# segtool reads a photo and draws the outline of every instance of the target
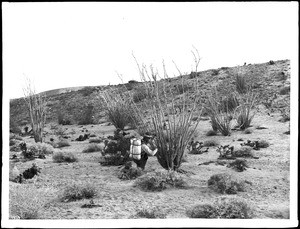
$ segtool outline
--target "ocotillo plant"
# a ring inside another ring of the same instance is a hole
[[[164,77],[160,78],[159,75],[151,65],[148,69],[145,65],[140,66],[136,60],[139,70],[140,76],[149,95],[152,95],[152,99],[147,101],[149,114],[151,118],[151,123],[155,133],[155,143],[158,149],[157,155],[158,161],[162,167],[168,170],[179,170],[184,152],[199,123],[200,119],[193,123],[192,118],[196,115],[200,116],[202,109],[199,109],[198,103],[200,98],[198,94],[199,93],[197,79],[192,90],[183,92],[177,99],[173,91],[168,82],[169,78],[164,64],[163,63]],[[193,51],[196,64],[196,73],[200,58],[195,58],[197,57]],[[181,81],[181,85],[184,85],[182,74],[180,72]],[[178,112],[178,105],[181,109]]]
[[[24,99],[26,103],[29,113],[30,121],[33,132],[35,142],[43,142],[43,131],[46,119],[46,105],[45,96],[39,95],[41,94],[36,94],[35,90],[29,79],[27,79],[26,85],[23,89],[24,95]]]

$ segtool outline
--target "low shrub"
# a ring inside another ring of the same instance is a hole
[[[195,206],[190,209],[187,210],[186,213],[189,218],[217,218],[217,211],[216,207],[210,204],[200,204]]]
[[[214,140],[206,140],[205,142],[204,140],[203,146],[205,147],[216,146],[220,144],[216,141]]]
[[[206,136],[216,136],[217,135],[217,131],[215,130],[209,130],[206,134]]]
[[[239,94],[245,94],[248,90],[249,89],[247,84],[245,76],[240,75],[236,75],[235,81],[236,89]]]
[[[117,153],[113,154],[107,154],[102,157],[100,161],[99,161],[101,165],[106,166],[116,166],[123,165],[127,160],[122,154],[119,150]]]
[[[97,188],[92,184],[87,183],[85,184],[72,184],[66,187],[65,188],[62,193],[60,197],[60,200],[63,202],[67,202],[79,200],[84,199],[89,199],[93,198],[97,196]]]
[[[257,147],[260,148],[268,148],[270,145],[268,141],[264,140],[259,140],[257,143]]]
[[[219,173],[221,174],[216,174],[210,177],[210,178],[208,181],[208,187],[217,192],[220,193],[225,194],[223,193],[230,194],[235,194],[239,191],[245,191],[245,182],[243,181],[238,181],[233,179],[230,174],[224,173]]]
[[[59,163],[64,162],[68,162],[72,163],[73,162],[77,162],[78,160],[78,159],[73,153],[69,152],[57,152],[53,154],[52,158],[54,162]]]
[[[158,172],[154,172],[146,174],[142,176],[135,181],[135,186],[138,187],[144,191],[161,191],[168,188],[169,187],[181,188],[185,188],[187,185],[183,178],[176,172],[172,171],[156,171]]]
[[[252,121],[255,115],[252,111],[257,101],[256,97],[257,97],[255,93],[249,92],[248,94],[247,92],[241,100],[241,104],[237,110],[237,122],[240,129],[244,130],[249,127],[250,127]]]
[[[143,208],[137,211],[135,218],[159,218],[163,219],[166,218],[166,213],[165,213],[158,207],[151,208],[147,207],[143,207]]]
[[[10,140],[17,140],[22,141],[23,140],[22,137],[16,134],[12,133],[10,133]]]
[[[189,85],[184,83],[180,83],[176,85],[175,86],[175,87],[177,90],[179,94],[182,94],[191,90],[193,88]]]
[[[27,149],[27,151],[23,151],[22,153],[25,158],[38,157],[44,157],[46,155],[52,154],[54,152],[54,148],[50,144],[44,143],[43,143],[37,142],[39,143],[28,144]]]
[[[103,139],[97,138],[92,138],[94,139],[90,139],[89,142],[90,143],[98,143],[98,144],[103,142]]]
[[[248,167],[246,160],[242,159],[237,159],[233,161],[234,162],[229,163],[228,167],[232,168],[239,172],[241,172],[245,171]]]
[[[252,134],[253,132],[253,130],[247,128],[247,129],[244,130],[244,134]]]
[[[218,75],[219,74],[219,70],[218,69],[214,69],[211,71],[211,75],[214,76]]]
[[[131,161],[127,161],[129,162],[126,162],[124,167],[120,170],[118,177],[123,180],[130,180],[135,179],[143,174],[143,171],[138,167],[133,167]]]
[[[186,213],[189,218],[212,218],[235,219],[249,219],[253,217],[253,211],[246,200],[243,199],[238,197],[218,197],[212,204],[208,203],[202,204],[197,205],[188,210],[187,211]]]
[[[244,146],[234,151],[232,152],[234,153],[232,153],[234,157],[253,157],[253,155],[252,148],[250,147]]]
[[[134,92],[132,97],[134,102],[137,103],[142,101],[148,97],[147,90],[143,87],[137,87]]]
[[[70,146],[70,144],[67,140],[63,139],[61,140],[60,141],[56,143],[54,147],[56,148],[60,148]]]
[[[280,95],[286,95],[290,93],[290,86],[286,86],[286,87],[281,88],[279,92]]]
[[[42,208],[46,203],[46,201],[47,201],[45,197],[46,193],[43,191],[37,190],[34,186],[26,184],[21,184],[23,185],[16,184],[16,186],[14,186],[10,187],[9,196],[9,218],[12,219],[38,219],[39,217],[39,213]]]
[[[93,143],[89,145],[87,145],[89,146],[82,151],[84,153],[85,153],[98,152],[96,151],[102,152],[104,150],[104,146],[102,145],[100,145]]]

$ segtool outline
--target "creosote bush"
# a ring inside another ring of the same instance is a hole
[[[184,188],[188,187],[182,176],[180,176],[177,172],[173,171],[158,171],[156,172],[152,172],[144,175],[138,178],[135,182],[135,186],[138,187],[144,191],[161,191],[170,187],[179,188]]]
[[[63,191],[60,197],[60,200],[63,202],[67,202],[79,200],[84,199],[89,199],[93,198],[97,196],[97,189],[93,184],[87,183],[84,183],[80,184],[72,184],[67,186]]]
[[[208,187],[217,192],[220,193],[225,194],[223,193],[230,194],[235,194],[239,191],[245,191],[245,182],[243,181],[239,181],[232,178],[231,175],[224,173],[219,173],[221,174],[216,174],[210,177],[210,178],[208,181]]]
[[[234,219],[249,219],[253,218],[253,211],[248,202],[245,200],[239,197],[218,197],[212,204],[210,203],[206,203],[197,205],[188,210],[187,211],[186,213],[189,218],[211,218]]]
[[[69,163],[76,162],[78,161],[78,159],[73,153],[69,152],[55,152],[52,157],[53,161],[57,163],[66,162],[71,162]]]

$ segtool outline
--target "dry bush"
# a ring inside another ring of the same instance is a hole
[[[212,127],[214,131],[219,131],[225,136],[230,136],[231,134],[232,122],[231,122],[234,116],[234,112],[230,111],[229,109],[225,109],[223,112],[221,108],[220,110],[220,102],[219,96],[216,90],[209,96],[206,107],[206,109],[211,120]]]
[[[219,173],[221,174],[216,174],[210,177],[210,178],[208,181],[208,187],[217,192],[220,193],[225,194],[223,193],[230,194],[235,194],[239,191],[245,191],[245,182],[243,181],[239,181],[232,178],[232,176],[226,173]]]
[[[245,146],[243,147],[242,147],[234,151],[232,152],[234,153],[232,153],[234,157],[253,157],[253,155],[252,148],[250,147]]]
[[[158,218],[162,219],[166,218],[166,213],[162,211],[163,210],[158,207],[147,207],[147,206],[138,210],[134,218],[153,218],[151,219]]]
[[[212,204],[210,203],[206,203],[197,205],[188,210],[187,211],[186,213],[189,218],[210,218],[233,219],[249,219],[253,217],[253,211],[248,202],[245,200],[239,197],[218,197]]]
[[[130,125],[134,127],[139,126],[141,122],[143,119],[138,109],[135,107],[136,105],[133,101],[133,100],[128,91],[124,91],[124,92],[114,89],[110,89],[110,90],[103,91],[100,93],[100,97],[104,102],[106,106],[105,107],[107,116],[110,121],[115,127],[119,129],[124,130],[125,126]]]
[[[52,157],[53,161],[53,162],[58,163],[64,162],[68,162],[72,163],[73,162],[77,162],[78,160],[78,159],[73,153],[69,152],[57,152],[55,153],[54,153]]]
[[[104,147],[103,145],[99,145],[94,143],[89,145],[88,144],[87,148],[86,148],[81,152],[85,153],[98,152],[96,151],[102,152],[104,148]]]
[[[61,194],[59,198],[62,202],[67,202],[79,200],[84,199],[90,199],[96,197],[98,192],[96,186],[93,184],[87,183],[83,183],[81,184],[72,184],[65,187]]]
[[[255,114],[254,112],[253,114],[253,109],[257,100],[257,95],[250,91],[241,96],[240,99],[240,105],[237,109],[237,121],[239,128],[243,130],[249,127],[252,121]]]
[[[213,130],[209,130],[206,134],[206,136],[216,136],[217,135],[217,131]]]
[[[54,151],[54,149],[52,145],[46,143],[36,142],[38,143],[28,144],[27,147],[27,152],[22,152],[24,157],[26,158],[35,157],[42,157],[46,155],[52,154]]]
[[[214,140],[213,140],[207,140],[203,142],[203,146],[205,147],[216,146],[220,144],[216,141]]]
[[[63,139],[60,140],[60,141],[56,143],[54,147],[56,148],[60,148],[70,146],[70,144],[67,140]]]
[[[259,140],[257,143],[257,147],[260,148],[267,148],[271,145],[270,144],[268,141],[264,140]]]
[[[248,128],[244,130],[244,133],[247,134],[252,134],[253,132],[253,130],[252,129],[248,129]]]
[[[228,167],[232,168],[239,172],[241,172],[245,171],[248,167],[247,161],[244,159],[237,159],[232,162],[228,164]]]
[[[12,187],[10,187],[9,198],[9,215],[10,219],[38,219],[39,217],[39,213],[42,208],[46,203],[45,195],[46,193],[38,190],[32,186],[30,185],[25,184],[19,185],[19,184]]]
[[[247,93],[247,92],[249,88],[247,84],[245,76],[244,76],[237,74],[236,73],[235,81],[236,89],[239,94],[243,94]]]
[[[103,142],[103,139],[99,138],[93,138],[89,140],[89,143],[98,143],[98,144]]]
[[[26,103],[29,113],[31,125],[33,132],[35,142],[43,142],[43,130],[45,125],[46,119],[46,104],[45,97],[40,95],[41,94],[36,94],[34,87],[31,84],[30,80],[28,79],[26,83],[26,85],[23,89],[24,93],[24,99]]]
[[[135,186],[145,191],[161,191],[168,188],[169,187],[181,188],[185,188],[188,186],[187,185],[182,176],[180,176],[177,172],[173,171],[156,171],[158,172],[154,172],[146,174],[138,178],[135,182]]]

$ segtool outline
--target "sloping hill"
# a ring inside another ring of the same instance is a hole
[[[200,93],[204,102],[208,94],[214,86],[219,86],[220,92],[230,90],[230,87],[234,87],[236,74],[242,75],[246,76],[248,83],[252,84],[254,89],[259,95],[260,102],[267,107],[274,109],[280,108],[289,105],[290,71],[290,60],[278,60],[278,61],[256,64],[250,64],[242,66],[230,67],[223,67],[216,69],[212,69],[195,73],[195,71],[188,75],[182,76],[185,84],[190,85],[194,84],[198,80]],[[79,123],[86,110],[91,109],[96,121],[100,119],[104,116],[104,110],[98,96],[100,90],[106,90],[112,87],[121,87],[125,85],[121,85],[114,86],[101,86],[79,87],[57,89],[48,91],[41,93],[42,95],[46,95],[47,101],[47,122],[57,122],[58,115],[61,115],[70,121],[74,124]],[[23,98],[10,100],[10,121],[11,125],[21,126],[29,122],[28,112]],[[140,85],[133,81],[125,84],[126,88],[134,93]],[[174,77],[167,82],[172,86],[181,82],[181,77]]]

